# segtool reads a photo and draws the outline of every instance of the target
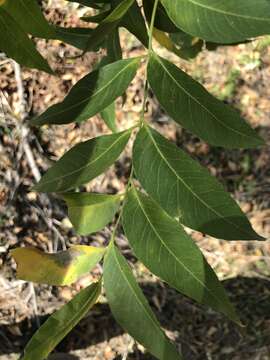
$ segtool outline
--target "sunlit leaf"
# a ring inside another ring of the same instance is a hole
[[[136,175],[144,188],[167,212],[173,216],[180,217],[180,221],[185,225],[191,228],[221,239],[232,240],[260,240],[262,239],[252,228],[248,220],[237,204],[218,181],[208,173],[209,172],[181,150],[154,130],[147,127],[142,128],[137,136],[134,146],[133,159]]]
[[[84,318],[97,301],[101,292],[101,282],[95,283],[84,289],[69,302],[53,314],[48,319],[37,331],[26,346],[22,360],[45,360],[50,353],[71,330],[78,324],[80,320]]]
[[[131,130],[126,131],[110,135],[105,135],[80,143],[67,152],[62,158],[51,167],[34,188],[36,191],[51,192],[63,192],[87,183],[102,173],[117,160],[124,149],[130,137]]]
[[[89,193],[67,193],[62,196],[67,203],[68,207],[68,214],[71,221],[77,233],[81,235],[87,235],[98,231],[104,228],[113,218],[119,208],[121,196],[117,195],[108,195]]]
[[[269,0],[228,0],[224,1],[210,0],[161,0],[162,3],[173,22],[181,29],[193,35],[209,41],[225,43],[230,43],[244,40],[261,35],[269,34],[270,30],[270,4]]]
[[[72,122],[81,122],[90,118],[108,106],[118,97],[122,95],[134,77],[139,66],[141,58],[137,57],[119,61],[100,67],[83,78],[74,86],[66,97],[63,102],[53,105],[42,114],[31,121],[32,125],[55,124],[66,124]]]
[[[56,253],[47,253],[43,252],[38,249],[29,247],[23,248],[17,248],[11,251],[11,253],[17,264],[17,277],[20,279],[44,284],[61,286],[65,285],[69,285],[73,283],[82,275],[92,270],[97,263],[101,260],[105,253],[105,249],[90,246],[80,245],[74,245],[70,249]]]
[[[90,37],[85,49],[86,52],[87,50],[92,48],[98,44],[108,35],[115,29],[123,17],[134,2],[136,0],[122,0],[118,6],[112,10],[112,11],[94,30],[91,36]]]
[[[230,148],[252,148],[264,144],[263,140],[259,137],[253,129],[241,118],[237,112],[214,97],[209,93],[198,83],[188,75],[172,63],[152,53],[148,67],[148,77],[151,87],[160,103],[171,117],[181,125],[206,141],[210,144],[217,146],[222,146]]]
[[[216,275],[208,263],[199,249],[177,221],[168,216],[166,212],[156,203],[152,199],[134,189],[128,193],[128,200],[125,204],[123,218],[124,229],[128,239],[136,255],[153,273],[184,294],[194,299],[200,303],[206,304],[223,313],[236,323],[240,323],[239,319],[224,290]]]
[[[105,256],[104,265],[104,284],[108,301],[112,312],[116,320],[123,328],[156,357],[161,360],[178,360],[182,359],[180,355],[165,335],[141,290],[136,281],[125,259],[112,243]]]

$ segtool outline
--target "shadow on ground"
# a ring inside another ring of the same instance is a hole
[[[141,286],[165,329],[174,336],[186,359],[195,360],[213,359],[218,360],[240,359],[245,360],[266,360],[270,358],[270,281],[259,278],[252,278],[239,277],[223,282],[232,301],[237,307],[241,320],[247,326],[242,336],[237,327],[221,315],[197,305],[192,301],[180,295],[175,291],[166,287],[161,283],[142,283]],[[109,308],[106,304],[97,304],[90,315],[81,322],[62,342],[57,348],[58,352],[67,354],[70,350],[83,349],[123,334],[122,331],[111,316]],[[0,345],[0,355],[22,351],[23,347],[35,329],[33,323],[24,321],[19,326],[23,335],[11,333],[8,326],[0,326],[0,332],[2,339]],[[134,354],[127,359],[154,359],[150,356],[135,350]],[[42,323],[48,316],[40,317]],[[120,360],[121,356],[114,359]]]

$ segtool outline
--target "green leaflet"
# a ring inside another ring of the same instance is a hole
[[[103,58],[100,64],[100,66],[104,66],[104,64],[109,64],[122,59],[122,50],[120,42],[119,30],[117,27],[108,37],[106,43],[107,53],[107,57]],[[115,119],[115,101],[108,106],[100,112],[100,114],[102,118],[108,127],[112,132],[117,132],[117,129]]]
[[[120,25],[124,27],[132,34],[147,48],[148,46],[148,35],[146,26],[144,18],[142,15],[140,8],[137,3],[136,0],[121,20]],[[119,0],[116,1],[119,2]]]
[[[162,3],[173,22],[182,30],[202,39],[219,43],[231,43],[245,40],[249,38],[261,35],[269,34],[270,30],[270,2],[267,0],[228,0],[224,1],[212,0],[161,0]]]
[[[69,285],[75,282],[84,274],[90,272],[103,257],[106,248],[101,248],[83,245],[75,245],[65,251],[61,251],[56,253],[45,253],[36,248],[29,247],[21,248],[23,247],[17,248],[11,251],[12,256],[14,257],[18,266],[17,271],[17,277],[24,280],[44,284],[60,286]]]
[[[85,49],[85,52],[92,48],[98,44],[117,27],[117,26],[130,7],[131,7],[135,0],[122,0],[120,4],[115,8],[112,11],[94,30],[91,36],[90,37]]]
[[[115,121],[115,102],[108,106],[108,107],[103,110],[102,110],[100,114],[102,118],[110,130],[115,133],[116,131],[117,133],[117,129]]]
[[[80,18],[83,21],[91,23],[99,23],[103,20],[110,14],[110,10],[108,10],[100,12],[95,15],[89,16],[84,16]]]
[[[78,144],[70,150],[46,172],[39,182],[34,188],[36,191],[49,192],[63,192],[73,188],[77,187],[86,183],[93,179],[102,173],[117,160],[124,149],[130,136],[131,130],[127,130],[116,134],[101,136]]]
[[[55,31],[55,35],[54,38],[69,44],[81,50],[84,50],[88,41],[89,37],[92,33],[94,29],[88,28],[82,28],[68,27],[68,28],[56,26],[54,27]],[[101,46],[103,44],[98,44],[95,48],[91,49],[96,52]]]
[[[45,360],[49,354],[57,345],[79,322],[82,318],[86,316],[89,311],[96,303],[101,292],[101,282],[95,283],[84,289],[69,302],[53,314],[48,319],[39,329],[34,335],[27,345],[24,352],[23,360]]]
[[[236,203],[217,180],[209,174],[209,172],[153,129],[145,127],[140,130],[137,136],[134,146],[133,155],[133,161],[136,174],[143,187],[167,212],[173,216],[180,216],[180,221],[185,225],[191,228],[221,239],[232,240],[263,240],[252,228],[248,220]]]
[[[214,97],[210,94],[198,83],[172,63],[152,53],[148,67],[148,79],[151,86],[160,103],[171,117],[178,123],[198,136],[210,144],[216,146],[223,146],[229,148],[250,148],[265,144],[253,129],[239,116],[237,112]]]
[[[24,31],[2,6],[0,6],[0,46],[1,50],[5,52],[8,56],[12,58],[22,65],[31,68],[35,68],[47,72],[51,74],[53,73],[47,62],[38,52],[35,47],[33,43],[28,37]]]
[[[49,39],[54,37],[54,31],[47,21],[42,12],[36,0],[5,0],[2,7],[15,21],[25,32],[33,35],[37,37]]]
[[[68,214],[71,221],[77,233],[81,235],[87,235],[98,231],[102,229],[112,220],[116,213],[119,208],[121,196],[117,195],[108,195],[89,193],[67,193],[62,196],[67,203],[68,207]]]
[[[240,325],[239,319],[224,290],[216,275],[205,259],[203,255],[199,249],[177,221],[168,216],[166,212],[147,196],[133,189],[128,195],[128,199],[124,207],[123,220],[124,229],[127,237],[136,255],[151,271],[177,290],[201,303],[208,305],[221,312]]]
[[[117,27],[114,31],[112,31],[110,35],[108,35],[106,43],[107,52],[107,56],[106,56],[108,63],[112,63],[114,62],[122,59],[122,50],[120,41],[119,30]]]
[[[170,342],[161,329],[159,324],[148,303],[136,281],[125,259],[112,243],[105,256],[104,265],[104,284],[108,301],[112,312],[116,320],[123,328],[156,357],[161,360],[173,360],[182,359],[174,347]]]
[[[63,102],[53,105],[42,114],[31,121],[32,125],[55,124],[65,124],[73,122],[81,122],[90,118],[108,106],[118,97],[122,95],[134,77],[139,66],[141,58],[138,57],[115,62],[99,68],[87,75],[74,86],[66,97]]]

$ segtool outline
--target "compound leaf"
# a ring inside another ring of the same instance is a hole
[[[66,97],[63,102],[57,104],[52,106],[42,114],[31,121],[32,125],[55,124],[65,124],[73,122],[81,122],[86,120],[93,116],[108,106],[118,97],[122,95],[134,77],[140,63],[140,57],[122,60],[101,67],[87,75],[74,86]]]
[[[136,281],[125,259],[120,253],[114,245],[110,245],[104,261],[104,284],[108,301],[112,312],[116,320],[123,328],[156,357],[161,360],[173,360],[182,359],[175,348],[170,342],[161,329],[157,320],[141,290]]]
[[[259,137],[253,129],[239,116],[237,112],[214,97],[206,91],[203,87],[184,72],[170,62],[152,53],[148,67],[148,79],[151,86],[160,103],[171,117],[181,125],[212,145],[230,148],[252,148],[264,144],[263,140]]]
[[[29,247],[25,248],[17,248],[11,251],[11,253],[17,264],[17,277],[23,280],[44,284],[61,286],[73,284],[82,275],[92,270],[97,263],[101,260],[105,252],[105,248],[99,248],[91,246],[79,245],[74,245],[70,249],[56,253],[47,253],[43,252],[38,249]]]
[[[68,214],[71,221],[77,233],[81,235],[87,235],[98,231],[104,228],[113,218],[119,208],[121,197],[120,195],[108,195],[89,193],[67,193],[62,196],[66,202],[68,206]]]
[[[249,38],[261,35],[269,34],[270,22],[270,2],[267,0],[238,0],[237,2],[234,0],[219,1],[215,0],[161,0],[162,3],[173,22],[181,29],[193,35],[208,41],[212,41],[218,43],[231,43],[245,40]]]
[[[133,159],[136,175],[144,188],[167,212],[173,216],[180,217],[180,221],[185,225],[191,228],[221,239],[232,240],[263,240],[252,228],[250,223],[237,204],[223,188],[221,184],[202,167],[195,161],[169,141],[154,130],[144,126],[140,131],[134,144]]]
[[[46,321],[33,336],[25,348],[22,360],[45,360],[50,353],[71,330],[78,324],[81,319],[87,315],[90,310],[96,303],[101,293],[101,282],[95,283],[84,289],[70,301],[52,315]]]
[[[102,173],[117,160],[124,149],[129,139],[131,130],[126,131],[110,135],[105,135],[80,143],[67,152],[64,156],[49,169],[34,188],[36,191],[51,192],[63,192],[87,183]]]
[[[225,314],[232,320],[239,324],[240,322],[233,307],[228,299],[225,291],[212,269],[209,265],[199,249],[177,221],[171,218],[160,206],[147,196],[133,189],[128,195],[128,199],[124,206],[123,221],[124,229],[127,237],[136,255],[151,271],[177,290],[201,303],[206,304]]]

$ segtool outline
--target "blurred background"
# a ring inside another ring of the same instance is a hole
[[[94,236],[77,236],[70,223],[65,205],[57,196],[32,192],[31,187],[49,167],[70,148],[79,142],[110,131],[98,115],[79,126],[75,124],[37,128],[28,127],[28,119],[40,113],[53,104],[62,100],[70,88],[81,78],[91,70],[104,54],[100,53],[90,53],[74,59],[80,52],[73,47],[56,40],[35,40],[39,50],[48,60],[57,75],[52,76],[42,72],[22,68],[1,53],[0,58],[0,359],[18,359],[25,345],[40,324],[53,312],[101,274],[102,268],[98,267],[90,274],[85,276],[72,286],[59,288],[42,285],[35,285],[16,279],[15,272],[16,267],[8,252],[13,248],[20,246],[35,246],[45,251],[61,250],[72,244],[102,245],[107,243],[110,237],[110,226]],[[270,360],[270,242],[229,242],[221,241],[188,230],[224,284],[246,327],[243,334],[224,317],[208,308],[200,306],[169,288],[152,275],[133,256],[120,229],[117,235],[117,243],[133,267],[142,288],[168,335],[177,345],[188,360]],[[250,219],[256,231],[269,239],[270,231],[270,37],[264,37],[243,45],[220,47],[214,51],[203,50],[193,61],[182,60],[160,48],[159,53],[170,58],[202,84],[215,96],[234,107],[243,115],[266,141],[266,147],[253,150],[227,150],[211,147],[173,123],[159,106],[150,90],[146,116],[154,127],[209,169],[233,195]],[[112,317],[105,296],[101,301],[58,347],[50,359],[86,359],[97,360],[154,359],[118,326]],[[112,168],[82,189],[88,191],[116,193],[124,190],[130,169],[131,140],[125,152]],[[125,104],[120,98],[117,105],[117,124],[120,129],[126,129],[138,120],[142,102],[144,74],[145,69],[143,65],[128,90]],[[78,19],[86,13],[86,8],[60,0],[51,0],[43,4],[46,17],[49,21],[62,26],[89,26]],[[121,41],[124,51],[124,57],[136,56],[145,52],[139,42],[125,30],[121,30]]]

